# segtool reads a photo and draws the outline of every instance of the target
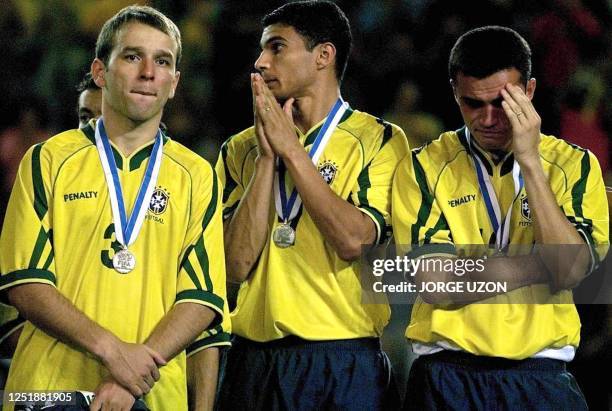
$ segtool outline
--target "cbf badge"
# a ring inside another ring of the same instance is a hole
[[[273,234],[273,240],[276,245],[280,248],[286,248],[293,245],[295,242],[295,230],[288,224],[282,223],[274,229]]]
[[[325,182],[330,186],[334,180],[338,170],[337,165],[332,161],[328,160],[319,165],[318,170]]]
[[[527,196],[523,196],[521,199],[521,205],[520,203],[521,209],[521,214],[526,220],[531,221],[531,215]]]
[[[135,268],[136,260],[134,255],[127,249],[122,249],[114,254],[112,262],[114,269],[118,272],[122,274],[126,274],[130,272]]]

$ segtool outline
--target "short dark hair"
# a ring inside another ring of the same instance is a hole
[[[451,50],[448,68],[450,79],[454,81],[459,73],[481,79],[489,76],[501,70],[515,68],[520,72],[521,82],[526,83],[531,77],[531,50],[525,39],[515,31],[509,28],[500,26],[485,26],[468,31],[459,38]]]
[[[86,90],[99,90],[100,88],[94,81],[91,72],[86,72],[79,84],[76,87],[76,89],[79,94]]]
[[[115,44],[116,35],[125,24],[132,22],[138,22],[150,26],[159,30],[169,36],[177,43],[176,67],[179,64],[182,52],[181,35],[179,30],[175,23],[158,10],[148,6],[142,6],[132,5],[124,8],[104,23],[97,39],[95,52],[96,58],[100,59],[105,65],[108,65],[108,61],[113,48]]]
[[[298,1],[283,5],[265,16],[262,20],[262,25],[266,27],[275,24],[279,24],[291,26],[305,39],[308,50],[312,50],[316,45],[328,42],[332,43],[336,49],[336,63],[335,68],[337,80],[341,82],[345,72],[352,44],[352,36],[348,19],[342,10],[334,3],[330,1]]]

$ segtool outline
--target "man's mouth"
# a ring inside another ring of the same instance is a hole
[[[141,90],[132,90],[131,93],[136,94],[147,96],[156,96],[156,93],[151,91]]]

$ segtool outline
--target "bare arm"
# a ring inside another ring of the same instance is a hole
[[[255,162],[255,172],[237,208],[229,221],[224,224],[224,239],[227,277],[228,281],[239,283],[245,281],[262,251],[268,236],[268,225],[270,208],[271,204],[276,157],[267,140],[259,114],[255,109],[254,75],[251,76],[253,95],[255,130],[258,143],[258,156]]]
[[[202,331],[208,327],[215,317],[215,312],[206,306],[196,303],[184,302],[186,303],[175,304],[172,308],[161,320],[157,325],[147,340],[145,344],[152,349],[159,353],[168,360],[173,358],[187,347]]]
[[[553,291],[572,288],[576,286],[587,276],[590,263],[590,253],[588,247],[573,225],[569,222],[557,203],[541,164],[539,153],[541,119],[532,104],[529,98],[520,87],[508,84],[502,94],[504,100],[502,104],[513,130],[512,147],[524,178],[526,191],[528,195],[530,209],[534,216],[533,220],[536,243],[545,246],[539,248],[539,254],[550,273],[551,287]],[[545,245],[576,245],[582,247],[566,248],[571,252],[561,252]]]
[[[228,281],[239,283],[246,280],[265,245],[268,235],[268,226],[274,174],[274,158],[260,156],[256,159],[255,172],[242,198],[238,207],[234,212],[232,217],[224,223],[224,241],[227,277]]]
[[[193,411],[211,411],[214,405],[218,380],[220,354],[218,347],[211,347],[200,351],[188,357],[187,362],[187,376],[189,409]]]
[[[23,317],[45,332],[78,349],[90,353],[104,364],[116,380],[128,389],[134,396],[139,396],[150,391],[150,389],[159,378],[158,366],[166,364],[163,358],[156,352],[141,344],[131,344],[123,342],[112,333],[91,320],[53,287],[46,284],[29,283],[16,286],[8,290],[8,298],[12,305],[16,307]]]
[[[417,289],[421,290],[422,284],[430,282],[438,282],[447,284],[453,282],[458,283],[479,282],[501,282],[506,284],[508,292],[532,284],[548,282],[548,274],[546,268],[537,255],[528,255],[526,256],[500,257],[483,259],[483,270],[470,270],[460,277],[451,271],[443,270],[436,270],[436,264],[429,264],[427,268],[434,267],[430,270],[419,270],[415,275]],[[469,292],[465,286],[463,292],[449,292],[445,291],[435,292],[421,292],[420,297],[429,304],[469,303],[492,297],[501,293],[489,292]],[[427,259],[443,261],[454,257],[438,258]]]

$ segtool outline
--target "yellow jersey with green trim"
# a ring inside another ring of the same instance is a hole
[[[441,348],[458,349],[477,355],[521,359],[535,356],[571,360],[580,341],[580,321],[569,289],[552,295],[547,285],[532,285],[493,297],[484,303],[455,306],[430,305],[417,298],[406,333],[416,346],[434,351]],[[462,245],[495,245],[494,234],[480,189],[473,160],[470,156],[465,127],[455,132],[447,132],[431,143],[412,152],[411,159],[401,163],[395,176],[393,190],[393,224],[397,244],[410,245],[439,244],[451,256]],[[609,242],[608,209],[600,166],[592,153],[551,136],[541,135],[539,150],[542,164],[559,207],[590,247],[595,265],[605,256]],[[473,151],[484,163],[504,215],[512,203],[509,244],[535,244],[535,238],[527,194],[524,187],[516,198],[512,171],[514,159],[510,152],[496,164],[489,154],[472,142]],[[511,302],[514,296],[539,295],[538,300],[547,304],[520,304]]]
[[[92,122],[83,129],[67,131],[31,148],[22,160],[10,200],[0,240],[0,290],[25,283],[42,283],[54,287],[87,316],[125,342],[144,343],[159,322],[175,304],[190,302],[206,306],[216,313],[211,329],[221,323],[225,306],[225,271],[222,229],[221,189],[214,169],[203,159],[180,144],[164,136],[163,155],[158,178],[140,233],[129,249],[135,255],[136,265],[133,271],[123,275],[113,269],[112,256],[122,248],[116,240],[108,190],[100,159],[94,141],[94,127]],[[10,370],[6,389],[11,391],[36,390],[73,390],[93,391],[109,373],[92,355],[77,350],[40,330],[28,321],[24,326]],[[187,409],[185,352],[160,369],[161,378],[144,399],[151,410]],[[126,158],[113,146],[113,150],[127,212],[131,212],[152,148],[152,141]]]
[[[248,280],[241,284],[236,307],[231,316],[233,333],[261,343],[293,335],[309,340],[330,340],[380,336],[389,319],[390,311],[388,304],[367,304],[363,302],[359,278],[360,263],[343,261],[325,239],[303,206],[290,224],[296,231],[295,245],[280,249],[271,239],[273,231],[281,222],[272,199],[267,242]],[[377,242],[381,243],[390,237],[391,183],[397,164],[408,152],[407,139],[400,128],[365,113],[349,109],[341,119],[317,163],[316,167],[333,192],[358,208],[373,220],[377,230]],[[216,168],[223,185],[224,218],[228,218],[237,207],[254,173],[257,150],[257,141],[253,127],[230,138],[222,147]],[[296,130],[301,144],[309,151],[323,123],[323,120],[304,135]],[[287,172],[286,178],[287,196],[291,192],[293,185]]]

